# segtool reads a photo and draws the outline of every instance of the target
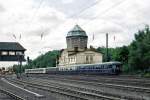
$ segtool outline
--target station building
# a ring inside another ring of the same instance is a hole
[[[79,25],[75,25],[73,29],[69,31],[66,37],[67,48],[62,50],[61,53],[61,54],[59,58],[59,63],[58,67],[69,67],[70,65],[85,64],[90,64],[101,63],[103,58],[102,59],[103,55],[100,53],[98,51],[97,53],[95,49],[91,48],[87,48],[88,38],[87,34],[86,33]]]

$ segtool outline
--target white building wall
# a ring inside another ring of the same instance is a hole
[[[102,54],[100,53],[96,53],[98,52],[87,50],[89,51],[79,52],[75,54],[71,55],[68,56],[68,52],[67,51],[63,51],[60,58],[59,59],[59,67],[63,67],[63,66],[67,67],[71,65],[80,64],[88,64],[101,63],[102,61]],[[87,60],[86,56],[87,58],[88,56],[88,62]],[[92,58],[93,59],[90,58],[91,56]]]
[[[83,64],[92,63],[90,64],[95,63],[101,63],[102,61],[102,55],[103,54],[92,51],[87,51],[79,53],[77,55],[77,62],[75,63],[79,64]],[[86,55],[88,58],[89,62],[87,62],[87,60]],[[90,58],[90,57],[92,57],[92,62]]]

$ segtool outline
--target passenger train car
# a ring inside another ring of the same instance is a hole
[[[26,69],[25,72],[27,74],[36,74],[40,73],[38,74],[42,73],[55,74],[109,74],[111,75],[116,74],[120,74],[121,72],[122,64],[119,62],[104,62],[106,63],[90,64],[85,64],[73,65],[65,67],[66,66],[60,66],[59,68],[57,67],[41,68],[33,69]]]
[[[54,73],[59,70],[58,69],[57,67],[48,67],[46,68],[39,68],[29,69],[25,69],[25,73],[28,74],[41,74],[50,73]]]

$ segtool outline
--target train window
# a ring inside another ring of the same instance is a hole
[[[108,65],[105,65],[104,68],[107,69],[108,67]]]
[[[102,68],[104,69],[104,64]]]
[[[116,67],[116,65],[113,65],[112,68],[115,69]]]
[[[111,66],[113,65],[109,65],[109,68],[113,67]]]
[[[92,67],[91,65],[91,69],[94,69],[93,65]]]
[[[101,68],[102,68],[102,65],[98,66]]]
[[[106,66],[106,65],[104,65],[103,67],[105,70]]]

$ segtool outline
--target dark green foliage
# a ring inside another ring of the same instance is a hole
[[[95,50],[98,52],[103,54],[103,61],[106,61],[106,48],[104,47],[99,47]]]
[[[119,61],[125,64],[126,63],[128,62],[128,57],[129,51],[127,46],[123,46],[123,47],[112,48],[108,48],[108,55],[109,61]],[[104,47],[99,47],[98,46],[97,51],[103,54],[103,59],[105,63],[106,60],[106,48]]]
[[[20,65],[13,65],[13,70],[16,74],[19,73],[20,73]]]
[[[56,62],[57,56],[58,56],[60,52],[57,50],[52,50],[54,51],[50,51],[48,52],[43,55],[41,55],[32,61],[27,65],[24,66],[27,68],[40,68],[51,67],[55,67],[56,66]]]
[[[124,46],[122,47],[112,48],[108,48],[109,61],[118,61],[122,62],[123,66],[123,71],[128,72],[129,71],[128,62],[129,48],[128,46]],[[98,46],[97,51],[103,53],[103,60],[105,63],[106,59],[106,48],[104,47],[99,47]]]
[[[147,27],[143,30],[138,31],[137,35],[136,33],[135,36],[135,40],[131,43],[130,47],[129,62],[129,66],[134,70],[145,70],[149,68],[150,68],[150,30],[148,26],[145,26]]]
[[[98,52],[103,54],[103,62],[106,62],[107,60],[105,59],[107,59],[106,55],[107,57],[106,52],[106,48],[104,47],[99,47],[95,50]],[[114,61],[113,55],[114,56],[113,54],[115,53],[115,48],[108,48],[108,62],[109,61]]]
[[[114,54],[113,58],[115,61],[119,61],[123,63],[124,64],[128,63],[128,57],[129,51],[127,46],[123,46],[123,47],[116,48],[114,53],[113,56]]]

